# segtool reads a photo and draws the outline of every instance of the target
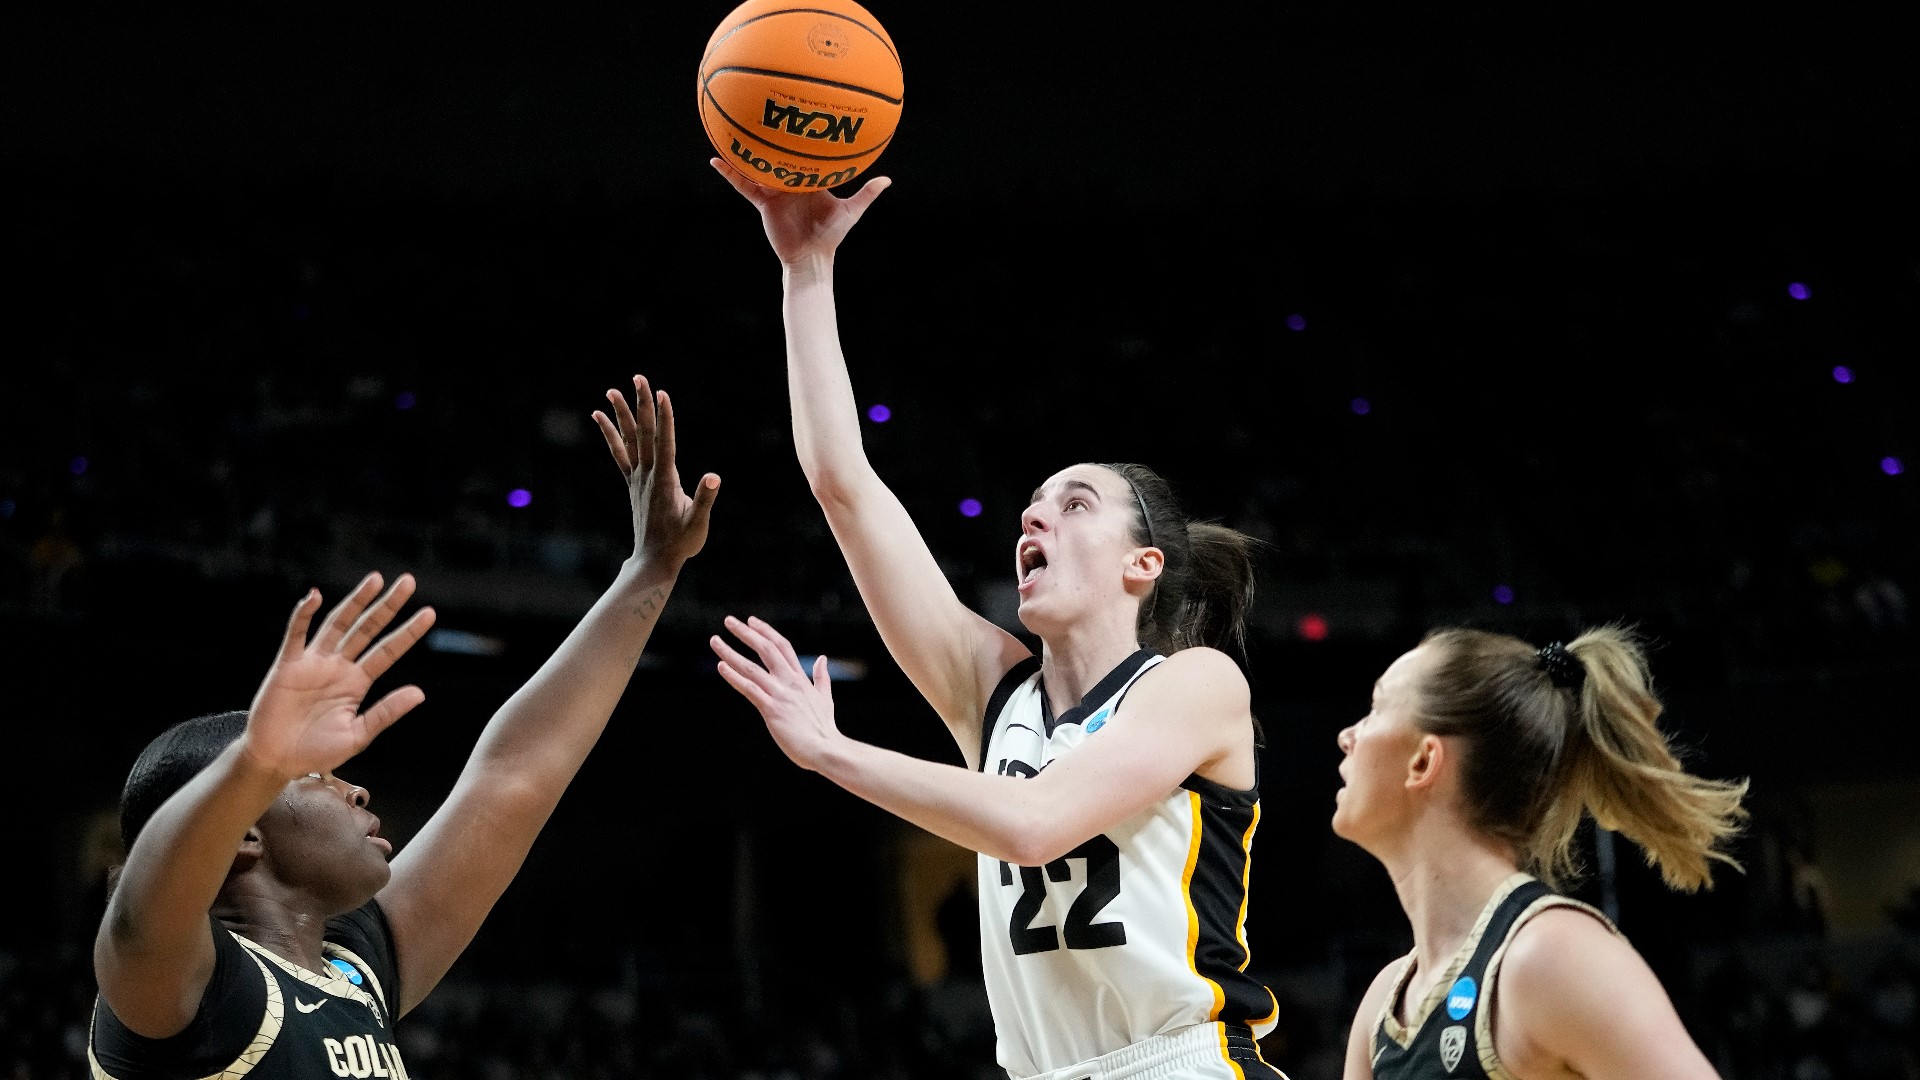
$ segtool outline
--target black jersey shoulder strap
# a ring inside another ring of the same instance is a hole
[[[1513,888],[1488,915],[1469,957],[1451,977],[1443,995],[1426,1016],[1413,1018],[1419,1025],[1404,1044],[1390,1033],[1385,1022],[1392,1010],[1392,999],[1375,1029],[1373,1071],[1375,1080],[1495,1080],[1485,1066],[1491,1057],[1491,1026],[1485,1023],[1489,962],[1503,950],[1522,915],[1541,901],[1556,897],[1542,882],[1528,878]],[[1394,996],[1403,991],[1406,979],[1403,974]]]
[[[1041,661],[1039,655],[1030,655],[1017,663],[1003,675],[991,695],[983,716],[979,757],[979,768],[984,772],[987,768],[991,742],[1000,714],[1012,694],[1039,670]]]

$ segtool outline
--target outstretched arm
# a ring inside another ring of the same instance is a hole
[[[423,999],[446,973],[512,879],[561,796],[601,734],[622,695],[684,562],[702,548],[720,478],[703,475],[692,497],[683,492],[676,467],[674,416],[670,400],[636,376],[633,409],[619,391],[607,391],[614,421],[599,411],[593,416],[626,480],[632,509],[636,549],[614,581],[544,665],[491,718],[448,799],[394,861],[392,880],[378,897],[393,928],[401,971],[402,1015]]]
[[[1247,682],[1232,660],[1214,649],[1196,648],[1178,653],[1136,684],[1100,734],[1055,760],[1034,777],[1001,776],[921,759],[847,738],[836,727],[824,656],[807,672],[788,641],[764,621],[727,619],[727,628],[760,656],[757,664],[716,636],[709,642],[721,661],[718,673],[760,711],[772,735],[790,759],[887,811],[963,847],[1020,866],[1040,866],[1064,856],[1080,844],[1119,825],[1175,791],[1186,778],[1228,758],[1251,731]]]
[[[859,592],[893,658],[946,723],[971,766],[977,753],[982,711],[997,679],[1029,652],[1018,639],[967,608],[954,591],[901,502],[876,474],[863,449],[855,400],[838,334],[832,274],[838,244],[890,182],[884,177],[872,179],[846,200],[825,192],[800,195],[770,190],[745,179],[715,158],[713,165],[760,212],[768,238],[783,267],[783,299],[793,431],[800,464],[848,563]]]
[[[417,686],[397,688],[363,713],[359,707],[371,685],[432,626],[433,610],[423,609],[377,643],[373,642],[411,596],[415,581],[405,574],[381,597],[381,577],[372,573],[323,622],[310,643],[306,634],[322,599],[311,589],[293,611],[278,655],[251,703],[246,731],[197,776],[162,804],[136,837],[109,901],[94,947],[95,971],[102,997],[128,1029],[153,1039],[179,1034],[192,1021],[213,972],[216,954],[208,915],[248,833],[290,781],[309,773],[329,773],[364,748],[378,733],[425,699]]]

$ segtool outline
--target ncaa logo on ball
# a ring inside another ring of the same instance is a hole
[[[847,27],[842,24],[830,22],[816,23],[808,30],[807,39],[809,48],[818,55],[832,59],[837,59],[845,55],[851,47],[850,39],[851,35]]]

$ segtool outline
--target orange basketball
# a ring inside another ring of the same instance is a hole
[[[777,190],[802,192],[839,186],[865,174],[893,137],[902,108],[904,75],[890,35],[866,9],[848,0],[825,0],[803,8],[785,0],[747,0],[726,17],[710,38],[698,71],[698,104],[703,125],[721,159],[750,180]]]

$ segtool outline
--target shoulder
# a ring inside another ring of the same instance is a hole
[[[1718,1075],[1689,1035],[1658,977],[1631,946],[1595,913],[1570,904],[1544,909],[1515,932],[1504,965],[1497,971],[1495,1044],[1500,1057],[1514,1073],[1526,1074],[1559,1070],[1584,1075],[1689,1077],[1704,1080]]]
[[[1197,646],[1172,653],[1153,669],[1143,674],[1135,688],[1135,693],[1203,695],[1213,704],[1236,700],[1243,702],[1251,697],[1247,678],[1239,663],[1226,653],[1210,647]]]
[[[1666,995],[1657,978],[1632,946],[1596,914],[1576,905],[1555,905],[1538,912],[1515,931],[1498,972],[1499,1013],[1507,1032],[1549,1027],[1569,1033],[1591,1028],[1598,1033],[1617,1023],[1639,1003],[1666,1002]]]

